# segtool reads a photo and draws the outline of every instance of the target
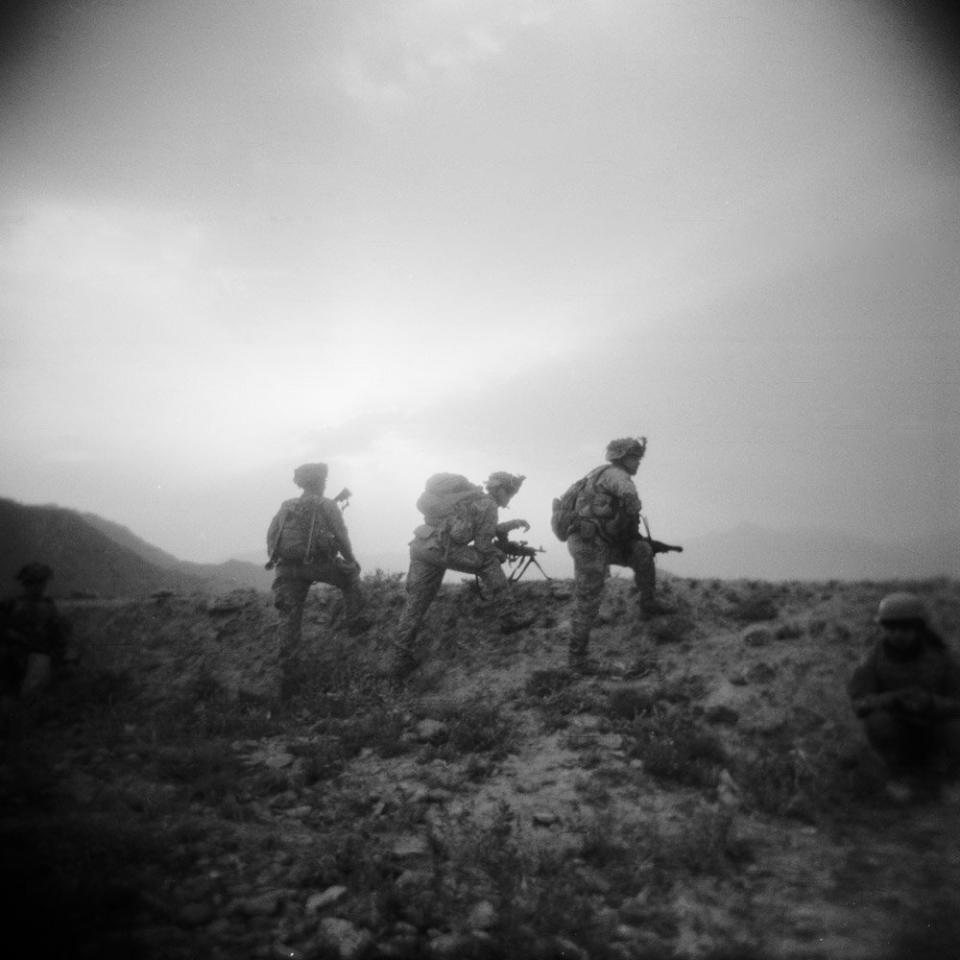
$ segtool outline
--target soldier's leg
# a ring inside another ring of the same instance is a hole
[[[889,710],[875,710],[866,717],[863,722],[864,731],[869,743],[885,763],[891,776],[897,778],[914,772],[923,761],[927,752],[919,742],[915,731]]]
[[[622,563],[633,570],[635,586],[637,590],[641,612],[648,616],[653,616],[676,613],[676,609],[660,600],[656,595],[656,569],[653,550],[646,541],[636,540],[623,548],[619,557],[610,559],[614,563]]]
[[[365,601],[360,582],[360,576],[356,566],[339,558],[331,562],[318,579],[331,584],[339,589],[343,597],[345,621],[350,634],[359,634],[368,628],[370,623],[363,615]]]
[[[416,665],[416,638],[424,618],[442,583],[445,567],[412,557],[406,579],[406,602],[402,611],[393,640],[395,651],[395,665],[398,673],[406,673]]]
[[[577,667],[585,664],[591,630],[598,616],[607,572],[607,552],[605,544],[597,538],[589,540],[573,535],[568,540],[568,549],[574,561],[574,609],[571,619],[571,631],[568,653],[571,666]]]
[[[307,579],[278,576],[273,583],[274,605],[279,613],[278,634],[278,647],[281,664],[297,660],[300,656],[302,636],[301,637],[303,611],[311,581]]]

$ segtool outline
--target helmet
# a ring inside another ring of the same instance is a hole
[[[16,579],[24,584],[33,583],[44,583],[53,577],[53,570],[48,565],[37,562],[25,564],[16,575]]]
[[[927,624],[927,613],[925,605],[921,598],[912,593],[902,592],[897,592],[886,595],[881,601],[878,608],[877,621],[881,623],[893,621],[907,621],[916,620]]]
[[[515,475],[502,471],[498,471],[491,474],[486,483],[487,490],[498,488],[506,490],[513,495],[517,493],[525,479],[525,475]]]
[[[324,463],[307,463],[299,466],[295,469],[293,477],[294,483],[302,488],[305,484],[313,482],[325,482],[328,474],[328,466]]]
[[[616,439],[609,442],[606,449],[606,460],[612,462],[631,456],[644,457],[647,441],[645,437],[633,438],[628,437]]]

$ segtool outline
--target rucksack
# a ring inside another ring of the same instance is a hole
[[[605,465],[592,471],[572,484],[560,497],[553,500],[551,519],[551,529],[560,542],[566,542],[575,523],[584,519],[609,519],[615,516],[617,509],[616,498],[605,491],[596,491],[595,482],[610,465]]]
[[[267,539],[268,553],[272,561],[303,562],[332,558],[337,553],[338,545],[325,512],[323,497],[301,497],[284,502],[270,526]],[[312,543],[309,536],[313,524],[314,528]],[[306,556],[309,544],[310,557]]]
[[[485,495],[482,487],[472,483],[463,475],[447,473],[437,473],[428,478],[423,492],[416,502],[417,509],[422,513],[426,524],[447,532],[451,540],[464,545],[473,539],[474,526],[469,509],[476,501]]]

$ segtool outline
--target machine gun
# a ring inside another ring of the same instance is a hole
[[[653,552],[654,556],[661,553],[676,552],[683,552],[683,547],[666,543],[662,541],[656,540],[651,536],[649,525],[645,517],[641,513],[640,517],[646,536],[641,535],[641,539],[649,544]]]
[[[536,559],[537,554],[545,552],[542,547],[532,547],[525,541],[512,541],[506,536],[498,537],[497,547],[506,555],[506,561],[512,568],[507,581],[519,581],[532,564],[536,567],[547,580],[551,580]]]

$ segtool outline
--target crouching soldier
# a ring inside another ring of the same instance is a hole
[[[849,680],[848,691],[855,714],[861,719],[867,740],[884,761],[890,777],[886,790],[892,799],[903,802],[911,799],[919,785],[960,773],[960,663],[940,635],[931,629],[924,602],[914,594],[899,592],[884,597],[879,606],[877,618],[882,634]]]
[[[41,563],[28,563],[15,575],[22,587],[22,594],[5,602],[0,610],[0,680],[5,708],[9,708],[15,700],[26,700],[38,695],[49,685],[65,658],[71,625],[59,614],[55,602],[44,593],[53,574],[51,567]]]
[[[363,615],[364,601],[360,586],[360,566],[355,558],[345,523],[336,500],[324,496],[329,467],[322,463],[307,463],[296,468],[292,481],[303,490],[300,497],[284,501],[270,524],[267,535],[267,547],[270,558],[266,569],[276,569],[276,577],[272,586],[275,606],[279,613],[280,660],[288,664],[297,660],[300,654],[303,610],[310,585],[318,582],[331,584],[342,592],[347,629],[355,635],[368,628],[369,623]]]
[[[477,575],[486,602],[498,612],[502,634],[509,634],[530,625],[536,617],[521,615],[501,565],[505,558],[496,541],[515,529],[530,529],[526,520],[499,521],[499,508],[506,508],[526,478],[503,472],[494,472],[486,482],[486,492],[457,474],[436,474],[428,480],[426,489],[417,504],[426,521],[414,531],[414,538],[410,543],[410,562],[406,582],[407,599],[394,638],[396,674],[403,676],[417,666],[415,640],[424,618],[441,585],[445,572],[450,570]]]

